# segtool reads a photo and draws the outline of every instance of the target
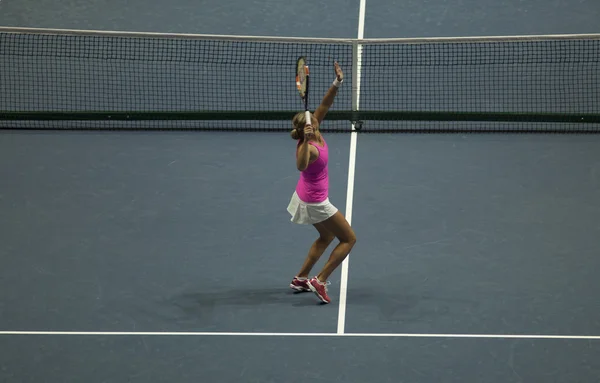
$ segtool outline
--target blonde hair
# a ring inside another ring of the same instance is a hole
[[[293,128],[291,132],[291,139],[298,140],[303,138],[304,127],[306,126],[305,112],[301,112],[296,114],[293,118],[292,122]],[[311,112],[311,124],[316,134],[319,129],[319,122]]]

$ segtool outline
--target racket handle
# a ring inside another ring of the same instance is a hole
[[[307,125],[312,123],[310,116],[310,112],[309,111],[305,111],[305,121]]]

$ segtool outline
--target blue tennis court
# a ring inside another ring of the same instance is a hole
[[[600,332],[598,292],[599,244],[600,134],[355,133],[325,134],[329,146],[330,198],[351,223],[359,239],[346,262],[330,278],[331,305],[322,305],[313,294],[294,294],[288,286],[316,235],[315,229],[292,224],[286,208],[299,176],[294,161],[295,143],[286,132],[81,130],[7,129],[0,132],[0,292],[0,380],[4,382],[289,382],[312,381],[376,382],[597,382],[600,375]],[[590,2],[445,2],[341,1],[289,4],[275,1],[222,3],[189,1],[100,3],[1,0],[0,26],[113,31],[331,38],[392,38],[596,33],[600,4]],[[385,102],[387,95],[368,91],[384,84],[378,72],[362,72],[363,102]],[[592,95],[576,105],[596,109],[598,76],[581,80]],[[351,81],[346,81],[333,108],[349,109]],[[288,100],[262,94],[255,100],[286,104]],[[427,95],[420,100],[442,102],[444,94]],[[273,79],[283,81],[282,67],[274,65]],[[75,99],[94,90],[77,89],[70,95]],[[330,79],[318,79],[317,98]],[[433,77],[421,73],[422,84],[434,85]],[[149,79],[156,67],[143,67],[142,76]],[[371,123],[380,127],[407,122],[376,121]],[[41,93],[44,105],[61,101]],[[484,104],[485,89],[471,100]],[[521,105],[536,97],[533,93],[513,104]],[[151,108],[161,108],[161,101],[148,98]],[[346,121],[332,121],[330,125],[342,130]],[[43,64],[37,62],[36,70],[43,79]],[[324,264],[332,245],[315,268]],[[76,78],[91,76],[83,68]],[[543,101],[554,104],[556,93]],[[480,71],[474,78],[494,75]],[[221,100],[237,99],[224,93]]]

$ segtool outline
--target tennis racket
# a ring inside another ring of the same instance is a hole
[[[309,70],[306,59],[303,55],[297,59],[296,68],[296,85],[299,92],[304,105],[306,123],[309,124],[311,123],[310,114],[308,106],[309,84]]]

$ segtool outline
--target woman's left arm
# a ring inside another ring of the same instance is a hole
[[[314,113],[315,119],[316,117],[320,124],[324,119],[330,107],[332,106],[340,85],[342,84],[344,75],[338,63],[335,61],[334,65],[336,76],[336,78],[333,83],[328,90],[321,103]]]

